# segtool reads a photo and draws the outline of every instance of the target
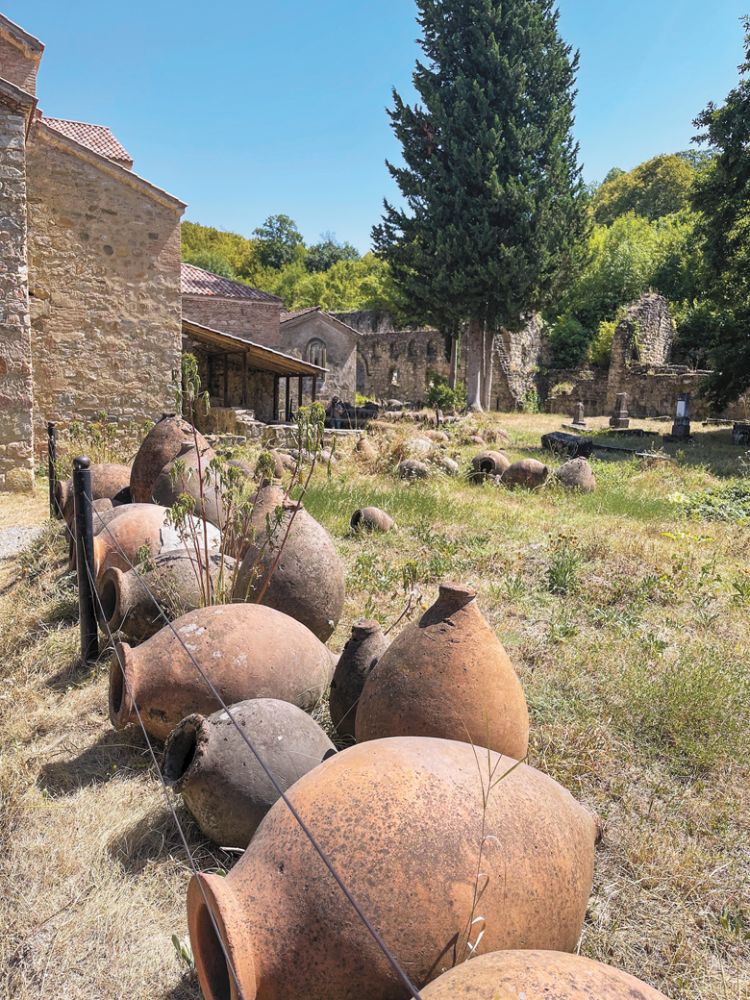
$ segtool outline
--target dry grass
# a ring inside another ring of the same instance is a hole
[[[477,586],[482,607],[516,662],[528,695],[533,725],[531,762],[561,781],[602,816],[604,833],[581,951],[639,974],[675,1000],[750,999],[750,849],[748,593],[743,588],[750,542],[743,525],[677,519],[672,493],[690,494],[745,471],[726,431],[702,432],[694,445],[666,448],[676,460],[656,463],[620,457],[594,463],[600,489],[590,496],[571,495],[551,486],[530,495],[436,476],[426,483],[402,484],[391,473],[413,428],[394,426],[377,462],[345,461],[315,479],[306,504],[335,536],[349,569],[346,614],[330,645],[340,648],[353,619],[367,613],[390,625],[400,615],[411,590],[430,603],[439,580],[452,577]],[[4,580],[0,594],[0,661],[3,665],[0,777],[2,909],[0,923],[0,996],[19,998],[197,998],[197,987],[173,949],[171,934],[185,935],[184,896],[189,867],[140,736],[113,733],[107,720],[104,666],[83,672],[76,662],[75,592],[61,562],[62,547],[49,532]],[[559,427],[559,417],[513,415],[498,420],[511,434],[510,457],[528,455],[543,431]],[[348,518],[365,501],[382,506],[396,518],[398,531],[386,536],[350,536]],[[222,868],[232,861],[206,841],[181,811],[199,865]],[[447,448],[465,469],[476,446],[462,445],[463,429]],[[0,524],[15,523],[11,501],[0,500]]]

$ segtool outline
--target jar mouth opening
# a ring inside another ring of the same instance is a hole
[[[439,593],[441,597],[458,598],[470,600],[477,596],[477,591],[473,588],[460,584],[449,582],[439,584]]]

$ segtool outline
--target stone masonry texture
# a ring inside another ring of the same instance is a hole
[[[181,348],[181,307],[179,286],[181,204],[144,184],[120,167],[111,165],[39,124],[32,130],[27,147],[29,230],[29,279],[34,367],[34,416],[38,435],[48,419],[65,422],[90,418],[102,412],[110,419],[126,422],[158,419],[162,412],[174,409],[173,373],[179,371]]]
[[[2,265],[0,272],[0,414],[0,489],[28,490],[33,487],[32,370],[28,291],[25,152],[24,144],[25,118],[23,112],[0,105],[0,258]]]

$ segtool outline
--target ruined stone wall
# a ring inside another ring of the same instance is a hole
[[[425,400],[430,372],[448,377],[450,367],[445,348],[445,339],[438,330],[403,330],[360,336],[358,352],[358,391],[366,396],[381,400],[394,398],[405,402],[420,404]]]
[[[620,387],[627,378],[627,373],[632,365],[651,366],[663,366],[668,362],[674,335],[674,327],[667,299],[657,293],[647,293],[630,306],[625,315],[617,325],[613,339],[608,377],[607,406],[612,409],[618,392],[628,391]]]
[[[0,489],[27,490],[33,488],[32,363],[30,326],[28,302],[27,241],[26,209],[27,205],[24,137],[26,120],[23,111],[0,103],[0,257],[2,264],[0,271]]]
[[[280,350],[317,364],[309,350],[311,341],[321,341],[325,344],[326,354],[324,366],[329,369],[324,381],[317,383],[317,398],[324,401],[336,396],[348,402],[354,403],[356,388],[358,336],[319,313],[311,313],[295,319],[289,320],[281,325]]]
[[[539,373],[548,356],[548,346],[541,317],[536,315],[520,331],[510,332],[503,329],[495,339],[493,361],[493,379],[492,396],[494,409],[503,412],[510,412],[521,409],[532,393],[539,393]]]
[[[36,94],[36,81],[41,55],[41,48],[31,47],[23,42],[19,37],[15,37],[15,32],[7,27],[7,20],[0,14],[0,77],[8,81],[33,96]]]
[[[63,423],[104,413],[119,421],[157,419],[161,413],[174,408],[173,372],[179,371],[181,340],[180,261],[180,220],[183,204],[38,123],[33,128],[27,146],[29,229],[29,278],[34,366],[34,412],[37,429],[49,418]]]
[[[245,299],[223,299],[206,296],[184,295],[182,299],[182,307],[185,318],[210,328],[242,337],[273,349],[280,349],[280,325],[281,303],[256,302]]]

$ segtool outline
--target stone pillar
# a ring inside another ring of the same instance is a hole
[[[25,138],[27,121],[33,104],[33,99],[0,80],[0,490],[30,491],[34,483],[31,335],[28,294]]]

